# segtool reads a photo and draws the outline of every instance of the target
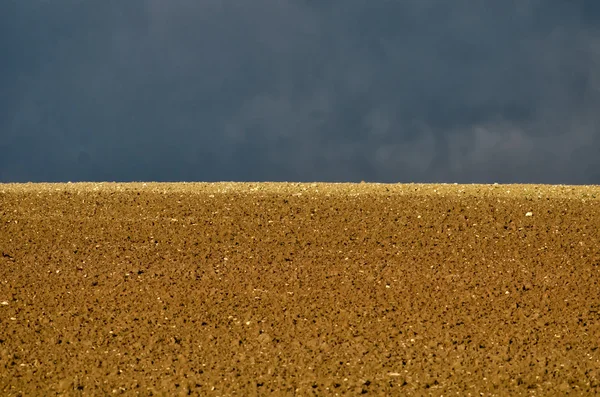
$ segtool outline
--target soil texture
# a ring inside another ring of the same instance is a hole
[[[0,394],[8,396],[61,395],[216,395],[222,396],[287,395],[589,395],[600,393],[600,186],[251,183],[74,183],[70,184],[0,184]]]

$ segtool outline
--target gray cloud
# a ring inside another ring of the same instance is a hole
[[[7,56],[0,74],[0,114],[0,181],[85,180],[247,180],[396,181],[600,183],[600,115],[600,31],[598,2],[536,1],[363,1],[257,0],[250,3],[233,1],[147,0],[83,2],[64,0],[58,4],[39,0],[26,2],[7,1],[0,4],[0,47]]]

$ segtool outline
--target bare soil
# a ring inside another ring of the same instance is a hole
[[[287,395],[588,395],[600,392],[600,186],[232,183],[144,184],[0,184],[0,394],[11,396],[56,395],[263,395],[273,393]]]

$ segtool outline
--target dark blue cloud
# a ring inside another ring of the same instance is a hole
[[[260,0],[249,3],[232,1],[173,1],[145,0],[84,2],[63,0],[59,3],[42,1],[0,2],[0,48],[4,55],[0,74],[0,181],[132,180],[242,180],[401,181],[599,183],[600,116],[596,112],[600,104],[600,9],[594,1],[426,1],[290,1]]]

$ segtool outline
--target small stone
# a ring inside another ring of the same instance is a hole
[[[533,213],[532,212],[528,212],[524,215],[528,217],[534,216],[533,215]]]
[[[264,345],[272,341],[272,339],[269,334],[265,333],[263,333],[257,337],[259,343]]]

